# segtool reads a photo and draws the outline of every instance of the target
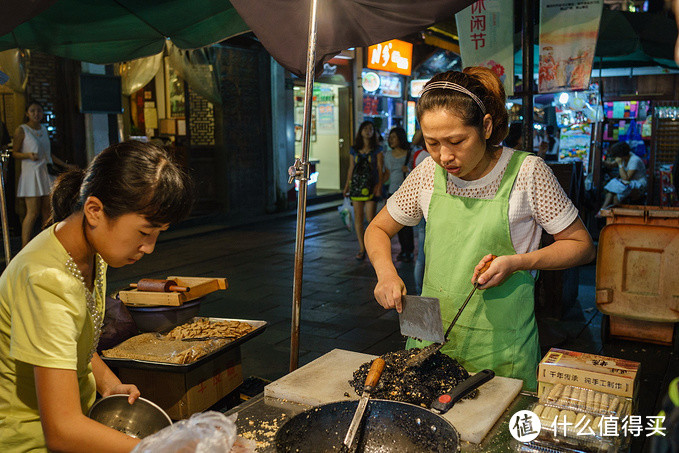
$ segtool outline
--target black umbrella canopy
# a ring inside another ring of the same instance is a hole
[[[402,0],[334,0],[318,2],[317,22],[318,26],[315,67],[318,74],[323,64],[342,50],[353,47],[363,47],[424,30],[435,23],[452,18],[454,14],[472,4],[475,0],[430,0],[424,1]],[[299,76],[304,76],[306,69],[306,57],[309,27],[310,1],[270,0],[231,0],[232,4],[270,54],[284,67]]]
[[[164,40],[170,38],[179,48],[188,49],[208,45],[251,29],[273,57],[291,72],[301,76],[305,73],[309,25],[310,1],[274,0],[190,0],[57,0],[3,0],[3,20],[0,24],[0,50],[18,47],[95,63],[111,63],[155,54],[162,50]],[[474,0],[334,0],[318,2],[316,68],[334,55],[350,47],[365,46],[417,32],[435,23],[452,18],[454,14],[471,4]]]

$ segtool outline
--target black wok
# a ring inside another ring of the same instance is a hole
[[[455,428],[444,418],[420,406],[388,400],[372,399],[368,403],[362,428],[357,435],[357,451],[365,453],[386,453],[390,452],[409,453],[451,453],[459,451],[459,436]],[[292,418],[280,428],[276,435],[275,441],[278,452],[316,453],[339,452],[345,435],[359,401],[342,401],[319,406],[301,413]]]

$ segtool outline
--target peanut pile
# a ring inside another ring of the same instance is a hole
[[[250,324],[238,321],[223,321],[211,322],[206,317],[193,322],[181,325],[171,330],[165,337],[171,339],[199,338],[206,337],[221,337],[234,339],[245,335],[255,328]]]

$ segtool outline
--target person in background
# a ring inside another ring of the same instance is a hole
[[[17,198],[24,198],[26,205],[26,213],[22,223],[21,230],[22,248],[28,243],[32,236],[35,223],[40,215],[44,224],[47,222],[50,213],[49,196],[52,180],[48,171],[48,164],[54,163],[68,169],[74,169],[78,167],[62,161],[56,156],[51,156],[51,147],[48,132],[42,121],[44,116],[43,107],[37,101],[30,101],[27,105],[25,122],[16,129],[13,139],[13,156],[21,161],[21,173],[18,184],[17,193]]]
[[[426,234],[426,222],[424,216],[414,228],[418,243],[418,247],[414,269],[414,279],[417,295],[422,294],[422,289],[425,265],[425,257],[424,246]],[[413,156],[412,168],[416,167],[424,161],[430,154],[426,150],[421,129],[418,129],[414,135],[412,144]]]
[[[0,277],[0,437],[4,452],[128,452],[140,441],[86,417],[98,391],[100,395],[126,394],[131,405],[141,395],[136,386],[122,383],[96,353],[104,316],[107,266],[121,267],[135,262],[154,249],[159,233],[188,215],[193,201],[192,184],[187,175],[169,159],[165,151],[151,144],[131,141],[111,146],[96,156],[86,170],[73,170],[63,174],[57,180],[51,195],[53,224],[35,237],[11,261]]]
[[[636,154],[632,153],[629,145],[624,142],[618,142],[609,147],[607,166],[618,167],[618,177],[610,180],[604,188],[606,194],[601,209],[606,209],[614,205],[619,204],[625,200],[633,199],[637,198],[643,194],[647,186],[646,168],[644,162]]]
[[[390,197],[400,186],[411,168],[410,163],[411,152],[410,145],[407,140],[406,131],[401,127],[395,127],[390,132],[388,136],[388,144],[391,149],[384,152],[384,160],[385,174],[383,178],[387,187],[387,197]],[[412,262],[414,249],[414,235],[412,227],[404,227],[398,233],[399,242],[401,247],[401,251],[397,257],[398,261]]]
[[[545,130],[546,134],[545,140],[541,142],[539,148],[538,155],[548,161],[554,161],[558,160],[559,139],[555,137],[555,129],[553,125],[547,125]]]
[[[591,238],[578,216],[578,212],[547,165],[539,157],[499,146],[507,134],[508,120],[502,83],[491,69],[470,66],[462,72],[450,71],[436,75],[425,85],[415,110],[430,157],[413,170],[366,230],[365,243],[378,279],[374,292],[376,300],[385,308],[402,311],[401,298],[407,291],[391,260],[391,238],[405,225],[416,225],[423,216],[428,220],[425,246],[426,264],[422,296],[439,298],[444,326],[449,326],[476,280],[484,291],[476,291],[458,320],[441,352],[453,357],[471,373],[490,368],[498,375],[522,379],[526,389],[536,390],[536,368],[541,357],[534,311],[535,270],[562,269],[587,263],[594,258],[595,251]],[[554,243],[540,249],[542,228],[554,236]],[[407,347],[424,347],[427,343],[408,339]],[[480,270],[488,263],[490,267],[481,275]]]
[[[364,219],[371,221],[375,216],[377,200],[379,200],[382,184],[384,157],[374,125],[371,121],[364,121],[359,127],[353,145],[350,150],[350,163],[344,190],[345,195],[352,199],[354,210],[354,223],[359,246],[359,250],[354,259],[361,261],[365,259],[366,254],[364,242]]]
[[[504,146],[517,150],[523,150],[523,129],[521,123],[511,123],[509,127],[509,131],[507,136],[504,141]]]

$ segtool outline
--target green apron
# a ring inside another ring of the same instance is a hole
[[[499,256],[516,254],[511,238],[508,215],[509,197],[521,165],[528,153],[514,151],[494,199],[478,199],[455,196],[446,193],[447,171],[438,165],[435,170],[434,189],[429,207],[426,225],[424,282],[422,296],[439,298],[445,331],[472,288],[471,278],[474,268],[485,255],[494,254]],[[534,313],[534,277],[527,271],[517,271],[498,287],[476,291],[450,333],[448,342],[441,351],[456,359],[471,373],[490,368],[498,375],[522,379],[526,390],[536,390],[536,371],[540,356],[537,328]],[[409,339],[406,347],[421,347],[430,343]]]

